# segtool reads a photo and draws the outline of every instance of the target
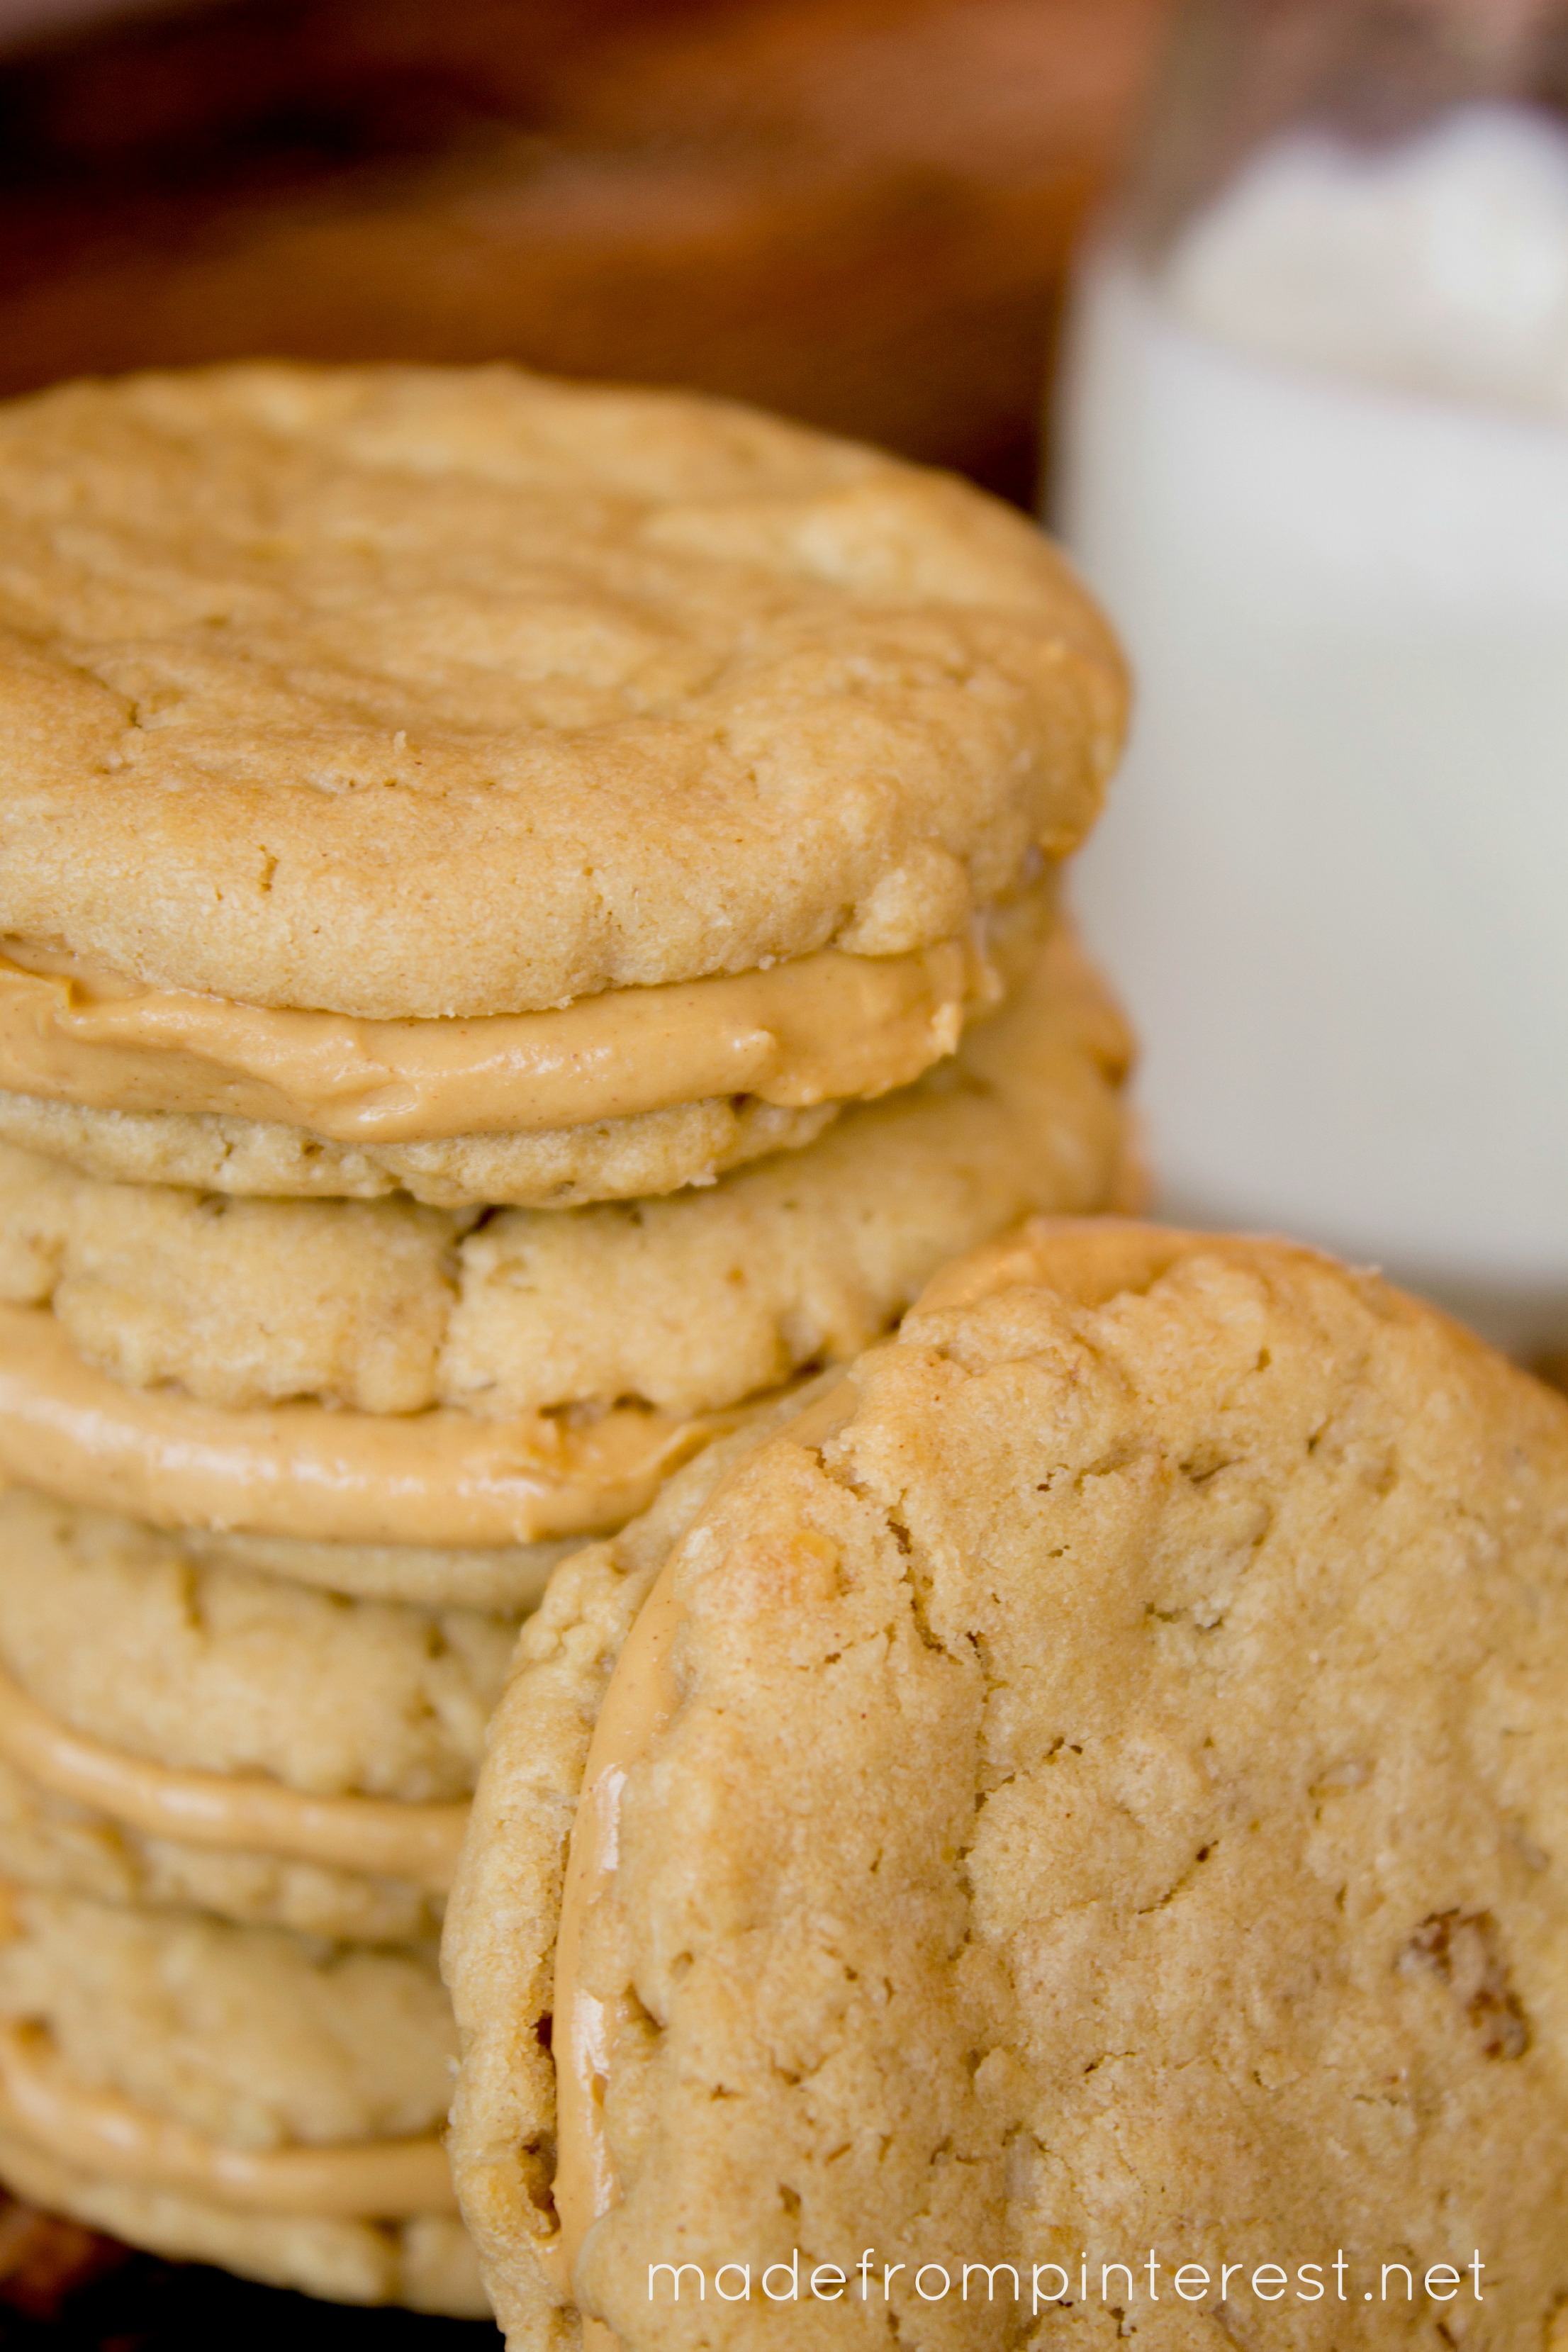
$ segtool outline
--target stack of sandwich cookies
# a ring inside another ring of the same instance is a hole
[[[1055,869],[1091,820],[1122,719],[1120,667],[1099,616],[1033,530],[957,485],[721,405],[545,385],[511,373],[251,369],[72,388],[0,411],[0,496],[10,555],[0,590],[0,1867],[16,1892],[0,1963],[0,2169],[21,2189],[141,2242],[338,2295],[482,2308],[438,2145],[450,2024],[431,1951],[507,1651],[561,1555],[643,1507],[692,1454],[890,1326],[939,1263],[1031,1210],[1103,1208],[1125,1181],[1122,1026],[1058,912]],[[218,2027],[254,1977],[256,2033],[278,2045],[265,2114],[241,2095]],[[353,2096],[315,2100],[289,2019],[309,2020]],[[355,2018],[362,1984],[409,2019],[403,2053]],[[138,1988],[178,1980],[182,2001],[158,2009]]]
[[[1568,2284],[1563,1788],[1568,1784],[1568,1407],[1431,1309],[1303,1249],[1098,1221],[1038,1221],[939,1276],[897,1339],[690,1465],[643,1521],[564,1563],[524,1634],[492,1735],[444,1951],[466,2047],[451,2138],[456,2180],[511,2347],[818,2344],[1276,2340],[1315,2348],[1481,2340],[1514,2352],[1557,2340]]]
[[[1065,930],[1056,930],[1011,1000],[913,1086],[843,1112],[816,1142],[661,1199],[561,1211],[433,1209],[405,1199],[368,1202],[261,1200],[113,1181],[0,1144],[0,1471],[68,1496],[174,1528],[209,1524],[310,1544],[536,1552],[487,1581],[527,1605],[560,1538],[622,1521],[747,1401],[817,1361],[855,1352],[906,1307],[936,1264],[1031,1207],[1100,1207],[1121,1178],[1126,1040],[1117,1013]],[[438,1575],[435,1597],[461,1598],[484,1577],[469,1568],[458,1589]]]

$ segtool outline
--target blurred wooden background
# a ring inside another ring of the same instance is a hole
[[[568,373],[686,383],[735,394],[959,468],[1026,501],[1032,491],[1039,392],[1067,251],[1125,135],[1165,0],[215,0],[90,27],[0,54],[0,392],[76,373],[258,352],[319,357],[513,358]]]

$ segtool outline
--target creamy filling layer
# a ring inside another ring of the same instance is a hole
[[[438,1894],[449,1890],[468,1816],[467,1803],[420,1804],[351,1797],[313,1798],[274,1780],[173,1769],[108,1748],[50,1716],[8,1675],[0,1669],[0,1754],[36,1784],[150,1834],[194,1845],[257,1852],[413,1882]]]
[[[437,2137],[256,2150],[229,2147],[110,2094],[73,2083],[46,2032],[34,2023],[0,2023],[0,2126],[63,2163],[97,2177],[164,2189],[243,2210],[385,2221],[458,2212],[444,2147]]]
[[[173,1528],[195,1528],[356,1544],[479,1548],[526,1543],[612,1528],[647,1506],[665,1479],[711,1438],[744,1418],[743,1409],[683,1419],[627,1405],[578,1426],[549,1415],[491,1422],[444,1408],[408,1416],[358,1414],[307,1402],[246,1412],[206,1406],[167,1390],[127,1388],[83,1361],[48,1309],[0,1304],[0,1475],[73,1503]]]
[[[0,940],[0,1088],[114,1111],[225,1114],[294,1126],[344,1143],[391,1144],[479,1134],[527,1134],[625,1118],[700,1100],[746,1095],[785,1108],[874,1097],[911,1082],[957,1046],[967,1016],[1000,1000],[1007,934],[1030,919],[1037,931],[1045,891],[974,925],[972,935],[900,956],[867,959],[832,949],[763,970],[674,984],[607,991],[554,1010],[481,1017],[377,1022],[326,1013],[254,1006],[193,992],[158,990],[33,941]]]

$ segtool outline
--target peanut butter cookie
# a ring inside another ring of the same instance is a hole
[[[647,1521],[563,1564],[529,1628],[496,1722],[445,1951],[466,2048],[453,2138],[457,2179],[509,2342],[531,2352],[588,2341],[590,2315],[628,2352],[775,2343],[1094,2346],[1133,2334],[1183,2348],[1257,2340],[1317,2352],[1465,2340],[1535,2352],[1568,2295],[1568,1406],[1431,1310],[1305,1249],[1103,1222],[1040,1221],[940,1276],[901,1328],[790,1423],[694,1465]]]

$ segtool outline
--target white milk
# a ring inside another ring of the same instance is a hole
[[[1513,1345],[1568,1341],[1568,138],[1522,111],[1474,108],[1374,164],[1305,139],[1275,147],[1183,240],[1155,285],[1111,253],[1087,273],[1068,378],[1061,522],[1130,642],[1140,689],[1133,747],[1102,831],[1083,861],[1079,904],[1142,1029],[1150,1144],[1168,1213],[1295,1231],[1447,1295]]]

